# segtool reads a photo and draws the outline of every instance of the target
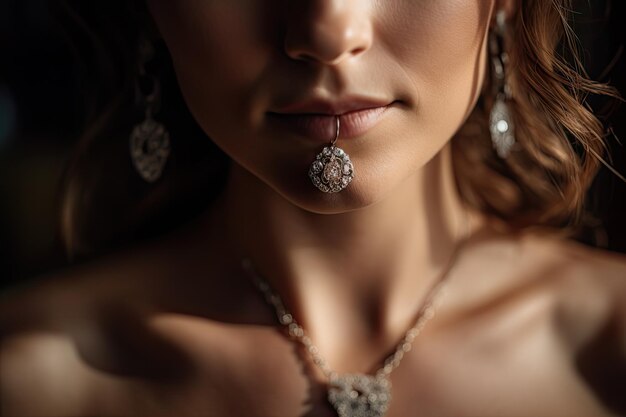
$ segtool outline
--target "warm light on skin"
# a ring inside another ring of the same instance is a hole
[[[232,2],[221,0],[208,2],[151,0],[149,6],[159,29],[171,52],[182,91],[192,112],[209,137],[233,159],[297,206],[315,212],[339,212],[367,206],[382,199],[398,185],[421,169],[451,138],[469,114],[480,92],[485,68],[485,39],[494,2],[465,0],[365,2],[359,1],[327,2],[308,2],[300,6],[274,7],[254,1]],[[320,147],[290,133],[271,129],[266,115],[280,103],[316,96],[332,100],[347,94],[357,94],[386,98],[400,102],[381,123],[361,137],[338,142],[349,153],[359,173],[349,188],[339,195],[323,196],[311,185],[306,173]]]
[[[278,295],[333,372],[374,374],[418,317],[434,284],[445,282],[433,316],[391,375],[392,401],[387,416],[610,416],[606,401],[622,381],[613,372],[623,361],[623,333],[615,323],[624,321],[624,258],[535,231],[500,230],[461,204],[450,139],[455,138],[455,157],[475,144],[458,132],[483,91],[488,106],[486,38],[495,10],[504,7],[512,16],[520,1],[499,0],[145,0],[168,47],[185,101],[204,132],[233,159],[227,182],[203,214],[173,231],[49,276],[0,307],[0,397],[0,412],[8,415],[207,416],[335,416],[327,398],[328,378],[300,346],[283,331],[262,287],[257,292],[241,261],[246,258]],[[323,194],[310,183],[307,168],[324,143],[272,126],[267,113],[314,96],[332,101],[348,93],[399,101],[370,131],[337,142],[352,158],[357,174],[350,186],[339,194]],[[525,1],[523,11],[541,16],[548,7],[556,14],[542,23],[554,25],[565,1]],[[490,192],[498,183],[486,174],[481,191]],[[548,29],[523,22],[539,35]],[[521,54],[543,46],[524,45]],[[169,198],[169,183],[165,182],[163,198]],[[72,219],[77,213],[68,209],[63,215]]]
[[[232,2],[224,0],[211,2],[150,0],[150,10],[172,56],[179,83],[190,110],[209,137],[235,161],[223,199],[213,210],[215,218],[208,234],[232,239],[239,252],[246,253],[294,308],[294,312],[325,352],[340,352],[359,339],[364,345],[375,335],[402,334],[414,316],[419,299],[448,258],[459,233],[462,213],[456,194],[448,144],[472,110],[481,90],[486,68],[486,39],[495,2],[462,0],[365,2],[361,0],[290,2],[288,7],[272,7],[257,1]],[[350,155],[357,173],[350,186],[339,194],[323,194],[310,183],[307,170],[321,145],[286,131],[276,130],[269,122],[268,113],[287,103],[301,101],[314,96],[333,100],[353,93],[399,102],[375,127],[361,136],[337,142]],[[342,336],[347,328],[353,329],[351,341]]]

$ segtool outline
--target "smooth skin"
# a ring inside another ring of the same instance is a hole
[[[150,12],[171,53],[185,100],[202,128],[234,161],[224,193],[205,215],[176,233],[42,280],[7,296],[0,307],[0,415],[14,416],[333,416],[333,411],[325,399],[325,380],[306,355],[281,332],[273,313],[240,267],[241,257],[250,257],[307,331],[333,369],[339,372],[374,372],[410,326],[426,294],[448,264],[453,264],[437,313],[392,376],[393,398],[388,416],[586,416],[612,416],[626,411],[620,390],[626,385],[626,259],[539,232],[507,233],[462,205],[456,192],[449,142],[472,111],[484,83],[487,61],[485,40],[497,6],[515,14],[515,1],[477,0],[314,0],[291,2],[248,0],[148,0]],[[266,114],[283,104],[312,97],[337,98],[347,94],[371,95],[397,101],[381,123],[362,136],[338,143],[352,156],[358,177],[339,195],[323,195],[311,185],[305,173],[320,144],[271,127]]]

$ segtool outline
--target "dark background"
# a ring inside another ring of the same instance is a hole
[[[67,29],[51,10],[52,2],[44,0],[3,0],[0,4],[0,283],[10,285],[64,266],[67,262],[59,243],[57,230],[59,179],[84,122],[85,102],[76,91],[90,91],[87,74],[90,70],[73,47]],[[580,39],[584,64],[593,79],[611,83],[626,97],[626,58],[624,54],[626,24],[623,0],[576,0],[574,27]],[[608,170],[603,168],[589,193],[588,208],[598,220],[580,239],[586,243],[626,254],[626,185]],[[610,138],[611,166],[626,175],[626,150],[618,141],[626,137],[626,108],[622,105],[616,107],[604,99],[591,98],[590,103],[616,135]]]

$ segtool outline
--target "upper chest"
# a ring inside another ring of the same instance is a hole
[[[554,288],[550,288],[564,263],[549,261],[553,257],[532,245],[525,253],[500,245],[475,252],[460,264],[461,280],[457,279],[446,296],[451,304],[465,304],[460,314],[439,315],[416,340],[412,349],[392,375],[392,401],[388,416],[582,416],[603,415],[593,392],[581,375],[576,359],[573,340],[585,338],[578,328],[589,327],[582,322],[593,316],[603,317],[604,295],[595,296],[586,284],[581,285],[576,279],[564,280]],[[185,370],[176,379],[132,378],[112,375],[102,383],[95,384],[102,394],[100,404],[106,403],[112,414],[164,416],[316,416],[335,415],[326,398],[326,383],[305,352],[275,327],[265,324],[248,324],[244,321],[206,320],[189,316],[163,315],[152,319],[149,326],[155,340],[171,345],[185,364]],[[331,352],[321,352],[332,365],[344,365],[352,358],[335,356]],[[150,362],[156,368],[165,363],[177,365],[166,350],[164,356],[152,358]],[[368,362],[375,369],[389,351],[370,354]],[[368,347],[355,345],[353,356],[362,358]],[[364,372],[368,366],[341,366],[351,372]],[[231,310],[227,309],[218,317],[232,317]],[[137,345],[147,346],[144,340],[138,340]],[[568,326],[575,334],[568,334]]]
[[[557,333],[546,306],[537,301],[536,306],[524,305],[486,312],[458,322],[437,326],[423,333],[392,375],[392,402],[387,416],[457,416],[598,415],[599,410],[591,392],[578,374],[575,363]],[[182,379],[171,382],[166,381],[110,379],[104,386],[104,393],[111,396],[108,404],[117,404],[120,410],[135,410],[129,415],[176,416],[196,415],[219,416],[335,416],[327,400],[326,382],[304,351],[278,330],[265,326],[210,324],[172,317],[160,320],[157,324],[158,331],[178,344],[193,365]],[[384,359],[384,352],[380,358],[372,358],[372,364]]]

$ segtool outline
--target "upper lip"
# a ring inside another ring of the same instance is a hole
[[[272,113],[287,114],[306,114],[329,115],[341,115],[347,113],[374,108],[384,107],[390,105],[393,101],[363,96],[349,96],[333,100],[314,98],[290,104],[280,107]]]

